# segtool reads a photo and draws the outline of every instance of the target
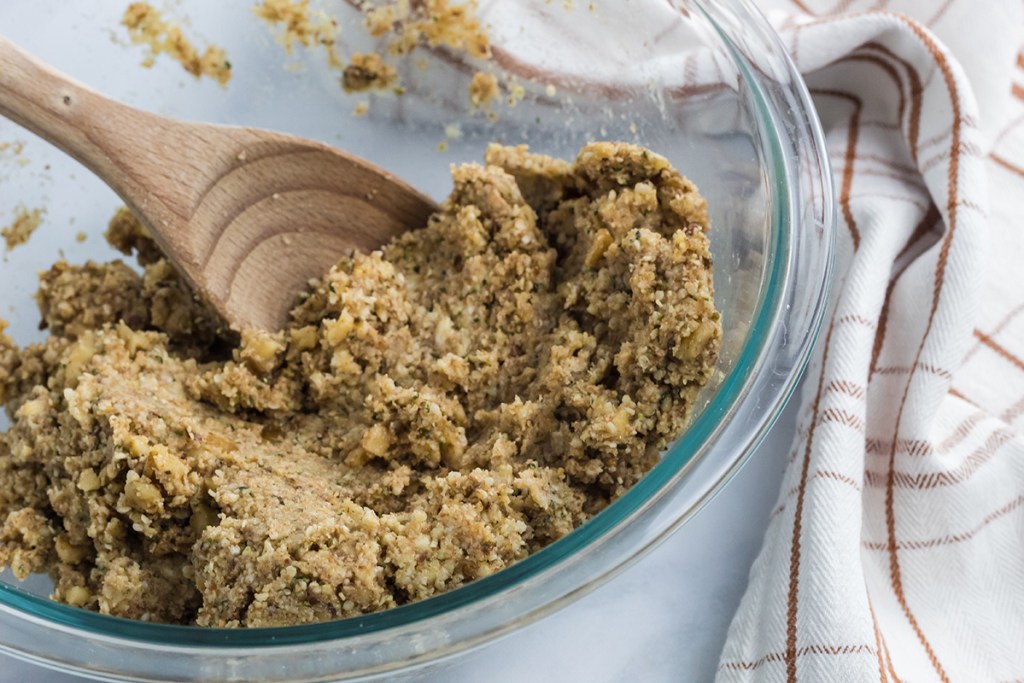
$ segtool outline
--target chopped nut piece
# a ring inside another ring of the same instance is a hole
[[[262,330],[249,329],[242,332],[241,339],[241,347],[240,356],[253,371],[260,374],[267,374],[276,368],[285,347],[281,334],[272,334]]]
[[[73,565],[79,563],[89,555],[90,549],[89,547],[73,544],[63,535],[56,538],[55,543],[55,550],[61,562]]]
[[[136,510],[147,513],[157,513],[163,508],[163,498],[159,488],[146,478],[142,478],[137,475],[126,482],[124,491],[125,503],[130,507]]]
[[[83,607],[87,605],[92,598],[90,591],[86,588],[81,586],[72,586],[65,591],[64,598],[67,604],[76,607]]]
[[[79,476],[77,485],[80,490],[87,493],[98,490],[101,485],[100,479],[94,470],[90,468],[83,471]]]
[[[385,427],[380,424],[375,424],[366,431],[362,437],[361,444],[364,450],[373,455],[380,457],[384,457],[387,453],[392,440]]]

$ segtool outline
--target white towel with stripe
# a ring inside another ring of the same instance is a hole
[[[761,3],[808,82],[823,123],[835,176],[840,232],[833,305],[805,380],[799,424],[777,506],[719,662],[719,681],[1024,681],[1024,266],[1024,5],[1006,0],[772,0]]]

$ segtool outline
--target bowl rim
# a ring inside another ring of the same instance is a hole
[[[793,202],[792,171],[785,158],[783,132],[767,125],[762,132],[771,154],[764,159],[771,172],[773,202],[768,258],[759,299],[748,334],[734,366],[709,401],[647,475],[599,514],[562,538],[497,573],[424,600],[384,611],[324,623],[274,628],[224,629],[147,623],[85,611],[35,596],[0,581],[0,612],[45,627],[117,643],[129,642],[185,652],[210,651],[236,655],[256,647],[262,651],[338,641],[415,626],[422,629],[438,618],[486,607],[487,601],[560,568],[599,541],[608,538],[651,509],[653,503],[692,472],[695,463],[707,454],[707,444],[748,394],[754,380],[765,371],[764,356],[777,341],[778,322],[792,293],[790,277],[794,264],[794,228],[801,226]],[[535,619],[601,583],[655,545],[708,502],[748,458],[788,401],[807,362],[823,320],[831,276],[835,229],[831,178],[821,130],[804,85],[778,39],[750,0],[719,0],[717,9],[709,0],[684,0],[683,5],[695,5],[717,30],[750,88],[759,125],[771,120],[769,96],[760,86],[760,76],[732,41],[720,21],[730,11],[759,19],[770,33],[785,62],[793,100],[801,106],[811,151],[828,189],[821,194],[822,246],[828,252],[816,281],[818,288],[810,318],[811,326],[797,343],[791,368],[744,448],[725,464],[692,506],[630,557],[609,564],[605,571],[580,583],[572,593],[551,600],[524,616]],[[502,630],[493,629],[451,648],[435,650],[433,659],[494,637]],[[14,655],[47,660],[15,649]]]

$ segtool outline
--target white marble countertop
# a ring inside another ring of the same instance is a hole
[[[749,569],[759,548],[770,511],[775,502],[794,425],[795,399],[749,462],[713,501],[698,515],[647,556],[593,592],[555,614],[502,639],[401,680],[472,681],[481,670],[490,671],[489,681],[586,681],[610,683],[629,680],[650,682],[711,680],[731,617],[746,585]],[[87,679],[55,672],[0,655],[0,683],[77,683]]]

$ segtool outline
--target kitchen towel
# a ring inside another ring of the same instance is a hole
[[[1024,55],[1024,4],[1014,0],[773,0],[760,3],[806,79],[822,120],[835,178],[839,242],[832,305],[805,380],[798,430],[776,508],[719,663],[719,681],[1024,681]]]

